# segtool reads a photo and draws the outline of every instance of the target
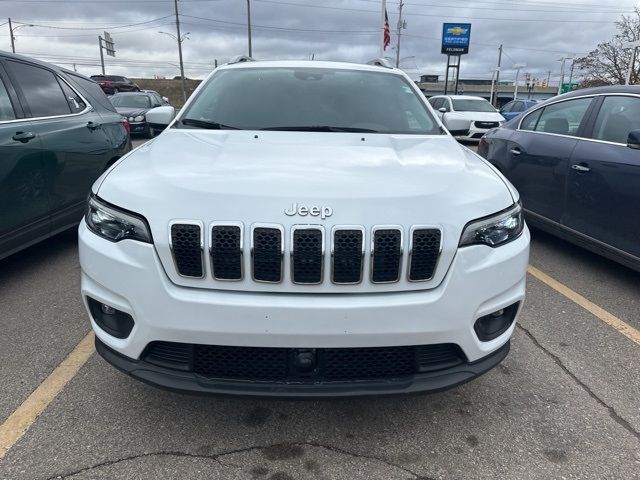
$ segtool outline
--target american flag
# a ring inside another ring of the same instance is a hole
[[[383,50],[387,50],[386,49],[390,44],[391,39],[390,36],[390,31],[387,12],[385,7],[385,18],[383,36]]]

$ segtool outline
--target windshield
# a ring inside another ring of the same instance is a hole
[[[496,112],[495,108],[487,101],[483,99],[452,99],[453,105],[453,109],[456,111],[485,112]]]
[[[110,98],[113,105],[117,107],[145,108],[150,108],[151,104],[150,99],[147,95],[135,95],[117,94]]]
[[[426,107],[414,90],[403,77],[391,73],[319,68],[246,68],[223,70],[216,73],[181,117],[183,126],[191,128],[227,128],[253,130],[267,129],[278,130],[356,131],[378,133],[429,134],[440,134],[439,128]]]

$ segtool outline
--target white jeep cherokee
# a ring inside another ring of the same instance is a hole
[[[97,351],[111,364],[138,379],[167,388],[196,392],[275,396],[341,396],[426,391],[446,388],[475,378],[504,360],[524,296],[530,238],[515,189],[483,159],[458,143],[445,131],[418,88],[402,71],[381,66],[325,62],[244,62],[218,67],[195,92],[168,129],[118,162],[95,183],[79,233],[83,299],[95,330]],[[168,107],[147,114],[151,122],[161,123]]]

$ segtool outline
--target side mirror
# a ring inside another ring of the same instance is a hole
[[[628,135],[627,138],[627,147],[632,148],[635,150],[640,150],[640,130],[631,130]]]
[[[163,96],[162,98],[164,102],[165,101],[168,105],[169,102],[169,99],[168,98]]]
[[[447,113],[448,110],[444,107],[442,107],[437,110],[441,113]]]
[[[147,121],[151,126],[153,128],[160,129],[164,129],[172,122],[176,115],[175,108],[171,106],[161,106],[149,110],[146,114]]]

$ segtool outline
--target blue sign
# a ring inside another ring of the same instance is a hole
[[[441,53],[452,55],[456,55],[467,54],[469,50],[471,27],[471,24],[467,23],[444,23],[443,27],[442,44]]]

